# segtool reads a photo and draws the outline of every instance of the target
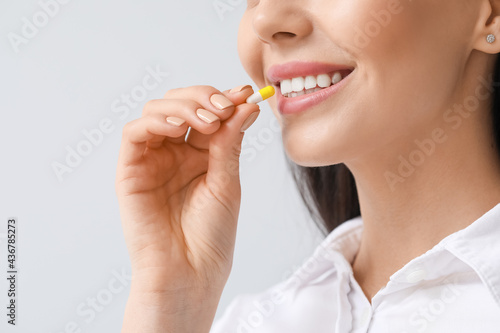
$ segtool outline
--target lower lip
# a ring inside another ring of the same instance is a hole
[[[324,101],[331,96],[338,92],[348,81],[354,72],[354,69],[352,72],[339,82],[327,88],[322,89],[316,92],[302,95],[295,97],[284,97],[281,92],[278,86],[276,91],[277,99],[277,103],[278,109],[281,114],[293,114],[301,112],[306,110]]]

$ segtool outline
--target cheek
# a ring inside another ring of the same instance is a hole
[[[435,2],[431,0],[407,1],[387,0],[363,0],[353,4],[346,4],[345,11],[352,11],[344,17],[354,18],[349,28],[346,18],[340,25],[345,28],[342,47],[355,57],[358,64],[360,85],[358,93],[366,102],[364,116],[357,125],[365,125],[369,132],[383,134],[387,142],[412,130],[420,130],[438,117],[441,111],[453,99],[456,92],[456,84],[460,79],[461,68],[466,64],[463,32],[450,33],[450,26],[468,26],[466,16],[457,9],[458,5],[450,1]],[[386,127],[390,123],[397,126]]]
[[[460,26],[472,32],[474,25],[467,21],[467,15],[457,9],[459,0],[434,2],[434,0],[363,0],[358,3],[358,15],[348,15],[355,18],[353,28],[345,34],[351,37],[344,40],[347,49],[354,53],[367,83],[373,91],[384,92],[379,96],[390,95],[394,97],[402,96],[413,99],[421,92],[426,92],[429,97],[437,96],[441,99],[455,88],[453,84],[465,60],[464,32],[449,27]],[[438,94],[429,91],[441,86]],[[443,87],[448,87],[449,91],[444,91]],[[347,21],[341,25],[347,27]],[[387,86],[393,90],[388,91]]]
[[[247,11],[243,16],[240,22],[238,33],[238,52],[241,63],[247,73],[256,84],[263,87],[264,82],[263,73],[262,44],[253,31],[251,17],[250,13]]]
[[[256,83],[258,87],[263,87],[266,85],[264,77],[263,55],[262,44],[255,35],[251,25],[251,16],[246,12],[243,16],[239,26],[238,37],[238,52],[241,64],[252,80]],[[281,116],[277,110],[277,106],[276,97],[272,97],[267,100],[272,110],[281,127]]]

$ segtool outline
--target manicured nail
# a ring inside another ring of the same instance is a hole
[[[171,116],[166,118],[167,123],[168,123],[175,126],[180,126],[184,124],[185,122],[185,120],[177,117]]]
[[[216,121],[220,119],[217,116],[210,112],[204,109],[198,109],[196,112],[197,116],[202,120],[207,123],[211,123]]]
[[[252,86],[250,85],[243,85],[236,87],[230,90],[230,93],[235,93],[243,91],[243,90],[252,88]]]
[[[249,115],[248,117],[242,125],[240,132],[245,132],[254,122],[257,118],[259,114],[259,111],[256,111]]]
[[[210,100],[213,105],[217,108],[221,110],[223,110],[232,106],[234,106],[234,104],[228,99],[224,96],[219,94],[215,94],[211,96]]]

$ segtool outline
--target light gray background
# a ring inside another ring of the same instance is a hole
[[[2,111],[0,150],[2,154],[0,169],[0,276],[6,276],[6,223],[9,216],[18,217],[18,292],[17,327],[6,324],[7,285],[5,277],[0,279],[0,332],[73,332],[64,328],[73,321],[82,332],[119,332],[130,285],[127,279],[117,279],[115,275],[130,274],[129,260],[122,233],[114,187],[115,171],[123,124],[140,116],[143,106],[148,99],[161,98],[168,89],[199,84],[209,84],[223,90],[242,84],[252,83],[240,65],[236,48],[237,28],[247,2],[234,0],[153,1],[122,0],[118,1],[66,0],[52,16],[45,14],[40,2],[31,0],[17,1],[0,0],[0,106]],[[280,133],[273,129],[276,122],[268,105],[263,103],[261,116],[245,135],[241,165],[242,201],[233,269],[219,306],[216,319],[238,293],[257,292],[283,280],[310,254],[321,238],[302,205],[285,163]],[[71,173],[64,174],[60,182],[52,167],[53,162],[65,163],[67,145],[74,150],[85,138],[81,131],[95,129],[104,118],[109,118],[115,129],[104,137]],[[139,93],[143,77],[148,74],[147,67],[170,73],[158,86],[139,99],[135,107],[129,107],[129,115],[113,112],[120,103],[121,94]],[[12,34],[22,35],[23,19],[43,25],[37,33],[15,49],[9,39]],[[99,299],[99,312],[86,304],[91,298]],[[224,10],[217,12],[215,5]]]

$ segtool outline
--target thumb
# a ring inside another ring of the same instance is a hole
[[[241,152],[241,146],[244,135],[244,131],[256,120],[260,112],[260,107],[256,104],[249,104],[245,103],[240,105],[236,106],[234,113],[230,118],[221,123],[220,129],[211,136],[209,146],[209,155],[207,175],[206,177],[207,185],[218,198],[223,200],[230,205],[233,202],[239,204],[239,200],[241,196],[240,190],[239,169],[239,160]]]

